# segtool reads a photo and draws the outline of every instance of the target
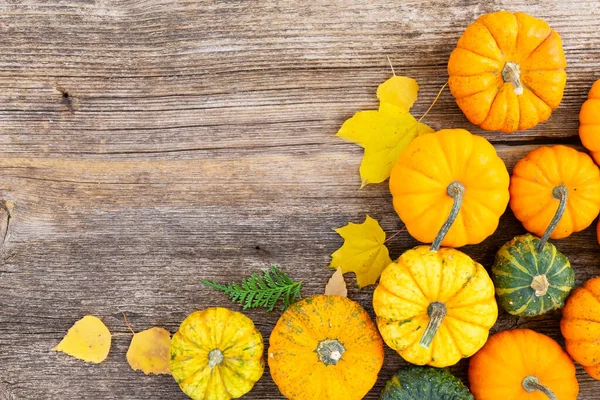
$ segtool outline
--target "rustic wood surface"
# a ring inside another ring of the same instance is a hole
[[[445,81],[447,59],[461,32],[479,15],[500,9],[521,10],[548,21],[562,36],[568,61],[568,82],[563,102],[548,122],[528,131],[510,135],[482,131],[466,121],[447,89],[425,121],[434,128],[463,127],[490,139],[509,168],[530,150],[541,144],[563,143],[579,146],[577,114],[593,81],[600,76],[599,1],[391,1],[387,0],[335,1],[306,0],[218,1],[0,0],[0,399],[185,399],[170,376],[146,376],[130,369],[124,357],[130,340],[121,313],[125,312],[135,331],[158,325],[174,332],[184,317],[194,310],[216,305],[234,307],[225,297],[200,285],[199,278],[229,281],[276,263],[304,282],[303,296],[320,293],[332,271],[327,269],[330,254],[343,243],[333,229],[349,222],[362,222],[366,212],[378,220],[389,234],[403,226],[394,212],[386,183],[358,190],[361,149],[334,136],[341,123],[358,110],[376,108],[375,87],[391,75],[387,55],[398,73],[415,77],[422,88],[413,114],[421,116]],[[100,316],[115,335],[109,358],[101,365],[89,365],[51,350],[75,321],[87,313]],[[576,267],[577,285],[599,273],[600,263],[593,228],[556,242]],[[525,230],[508,211],[495,235],[481,244],[463,250],[488,267],[501,244]],[[516,327],[532,327],[560,341],[559,312],[530,320],[502,314],[493,331]],[[384,383],[403,362],[387,348],[385,365],[368,399],[376,399]],[[282,399],[267,370],[247,399]],[[280,313],[248,312],[267,339]],[[582,399],[597,399],[600,386],[577,367]],[[359,292],[353,275],[349,275],[349,296],[371,311],[372,287]],[[417,244],[405,231],[390,242],[392,257]],[[466,359],[451,370],[466,381]]]

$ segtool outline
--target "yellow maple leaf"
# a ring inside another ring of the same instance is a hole
[[[431,128],[424,124],[417,121],[408,111],[416,100],[418,91],[418,83],[413,79],[400,76],[393,76],[378,87],[377,94],[380,104],[379,110],[362,111],[345,121],[336,136],[359,145],[364,148],[364,155],[360,167],[361,187],[371,183],[380,183],[387,179],[401,152],[415,137],[421,134],[433,132]]]
[[[329,267],[336,268],[341,267],[342,273],[352,272],[356,273],[357,283],[360,288],[376,283],[383,270],[392,262],[387,248],[384,243],[386,235],[376,220],[367,215],[365,221],[361,224],[349,223],[345,226],[335,230],[344,240],[344,244],[331,255],[332,259]]]
[[[94,316],[86,315],[72,326],[59,344],[51,350],[65,353],[78,359],[92,363],[99,363],[105,360],[110,350],[111,342],[111,333],[101,320]]]
[[[126,355],[127,361],[133,370],[140,370],[147,374],[171,374],[169,366],[170,356],[170,345],[171,341],[170,334],[167,330],[158,327],[155,327],[136,333],[133,337]]]
[[[326,285],[325,290],[325,295],[336,295],[340,296],[347,297],[347,287],[343,275],[341,267],[338,267],[331,277]]]

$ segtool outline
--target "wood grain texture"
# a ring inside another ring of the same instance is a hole
[[[568,82],[563,102],[549,121],[529,131],[509,135],[482,131],[467,122],[447,90],[425,121],[435,128],[463,127],[491,139],[510,169],[521,156],[540,144],[563,143],[577,145],[577,114],[593,81],[600,76],[599,2],[595,1],[489,1],[439,0],[417,1],[248,1],[84,0],[80,1],[0,0],[0,399],[185,399],[170,376],[145,376],[130,369],[124,357],[130,340],[120,312],[125,312],[136,332],[157,325],[174,332],[187,313],[212,305],[232,306],[225,297],[198,284],[200,278],[229,281],[276,263],[304,282],[303,296],[321,293],[332,271],[327,269],[330,254],[343,243],[333,229],[371,214],[390,234],[403,226],[394,212],[386,183],[358,190],[361,149],[333,137],[342,122],[358,110],[376,108],[375,88],[390,75],[388,55],[398,73],[416,77],[422,89],[413,114],[421,116],[447,78],[446,61],[460,34],[478,15],[500,9],[521,10],[546,20],[561,34],[568,62]],[[99,315],[115,335],[109,358],[101,365],[89,365],[51,351],[75,320],[86,314]],[[594,232],[592,228],[555,243],[576,268],[577,285],[598,274],[600,261]],[[524,229],[508,211],[495,235],[481,244],[463,250],[488,267],[498,247]],[[493,331],[515,327],[532,327],[560,341],[559,312],[528,320],[502,314]],[[246,399],[282,399],[267,371]],[[376,399],[384,383],[403,362],[387,348],[385,366],[368,399]],[[267,339],[279,314],[252,310],[247,312]],[[577,367],[582,400],[596,399],[600,385]],[[349,276],[349,295],[371,312],[372,287],[359,292]],[[404,232],[390,243],[393,258],[417,243]],[[451,370],[465,380],[468,362],[464,360]]]

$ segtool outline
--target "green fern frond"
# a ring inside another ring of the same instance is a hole
[[[272,265],[270,269],[264,270],[262,277],[259,273],[254,273],[248,278],[242,280],[241,285],[234,282],[224,285],[206,280],[201,280],[202,283],[228,295],[231,301],[242,304],[244,309],[262,307],[266,307],[268,311],[272,311],[279,300],[282,302],[282,310],[286,309],[292,304],[300,298],[301,281],[296,282],[286,275],[284,271]]]

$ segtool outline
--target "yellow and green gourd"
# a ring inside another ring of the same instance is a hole
[[[263,338],[250,319],[241,313],[224,308],[217,307],[194,312],[184,319],[179,329],[173,336],[170,349],[171,356],[170,367],[173,377],[184,393],[195,400],[227,400],[240,397],[250,391],[263,374],[264,369],[263,348]]]
[[[530,234],[518,236],[503,245],[496,255],[495,263],[492,269],[492,275],[500,305],[511,315],[530,316],[540,315],[563,306],[566,298],[574,285],[574,271],[568,259],[551,243],[547,242],[543,244],[542,240]]]

